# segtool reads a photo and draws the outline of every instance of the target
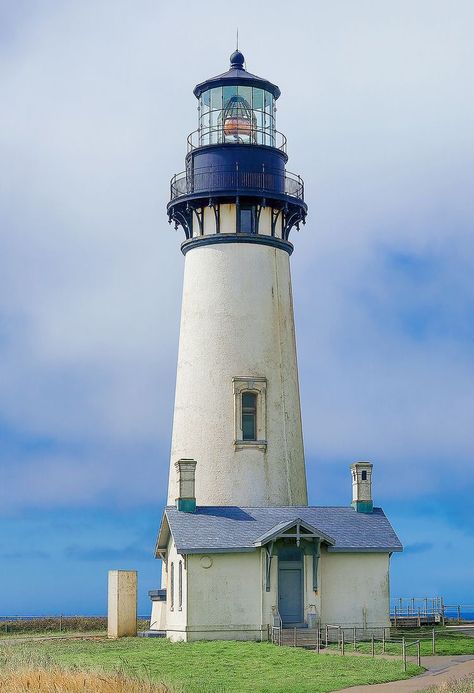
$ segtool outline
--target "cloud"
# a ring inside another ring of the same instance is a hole
[[[42,3],[41,10],[21,1],[1,8],[0,209],[0,391],[2,511],[19,508],[158,503],[166,494],[183,261],[178,248],[182,237],[168,226],[165,213],[170,175],[183,168],[186,134],[197,125],[193,84],[224,70],[235,39],[226,12],[217,1],[183,8],[145,0],[138,4],[85,1],[79,4]],[[315,495],[322,488],[346,498],[346,465],[360,457],[372,459],[381,500],[441,492],[448,467],[450,492],[473,486],[471,467],[474,444],[470,416],[473,406],[472,326],[474,305],[471,176],[474,153],[472,133],[474,98],[468,88],[473,47],[469,32],[472,4],[459,1],[454,9],[441,2],[401,3],[391,10],[371,4],[303,2],[297,15],[289,15],[285,3],[277,2],[274,15],[244,0],[241,15],[252,17],[241,38],[249,69],[277,81],[282,89],[277,126],[289,136],[289,168],[304,175],[310,214],[304,231],[295,235],[292,262],[306,450]],[[184,19],[194,29],[178,58],[171,28]],[[298,44],[298,58],[273,47]],[[218,30],[209,35],[208,16],[220,17]]]
[[[67,547],[64,552],[65,557],[69,560],[80,561],[117,562],[118,561],[145,561],[149,562],[152,557],[152,552],[136,546],[131,545],[122,548],[98,547],[87,548],[76,546]]]
[[[429,542],[415,542],[404,547],[404,552],[407,554],[416,554],[425,553],[429,551],[433,548],[433,544]]]
[[[2,559],[11,561],[27,559],[25,560],[46,560],[50,558],[50,554],[47,552],[39,550],[31,550],[29,551],[7,551],[0,554]]]

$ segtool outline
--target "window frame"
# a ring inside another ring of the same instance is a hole
[[[179,561],[178,568],[178,610],[182,612],[183,600],[183,561]]]
[[[234,447],[236,450],[249,448],[254,448],[265,450],[267,445],[266,432],[266,393],[267,381],[265,377],[240,376],[233,379],[234,411]],[[256,395],[255,406],[255,418],[256,438],[251,440],[244,439],[242,426],[243,420],[243,414],[242,395],[249,392]]]
[[[170,611],[174,611],[174,562],[171,562],[170,567]]]

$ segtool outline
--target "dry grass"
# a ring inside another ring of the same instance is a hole
[[[164,685],[133,679],[120,673],[113,675],[107,674],[65,670],[54,667],[46,669],[45,668],[5,672],[0,673],[0,693],[151,693],[169,693],[170,689]]]
[[[121,670],[105,672],[100,670],[84,671],[79,668],[70,666],[61,666],[55,663],[47,656],[32,652],[20,647],[12,647],[2,652],[0,658],[0,693],[171,693],[175,690],[161,683],[151,682],[147,677],[143,678],[133,677]]]
[[[428,689],[423,693],[474,693],[474,677],[470,676],[460,679],[452,680]]]

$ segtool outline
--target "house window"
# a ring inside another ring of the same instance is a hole
[[[361,479],[362,481],[366,481],[367,479],[367,471],[365,470],[363,470],[361,474]]]
[[[174,609],[174,564],[172,561],[170,568],[170,610],[173,611]]]
[[[240,233],[245,233],[252,234],[256,233],[255,214],[255,207],[251,206],[242,206],[242,205],[238,207],[238,218],[239,216],[238,231]]]
[[[234,443],[235,449],[241,449],[245,447],[256,447],[264,450],[267,444],[266,437],[266,390],[267,382],[265,377],[233,377],[234,410]]]
[[[255,441],[257,438],[257,394],[252,392],[242,392],[242,438],[246,441]]]
[[[182,610],[182,606],[183,586],[183,566],[182,561],[179,562],[178,571],[178,606],[179,610]]]

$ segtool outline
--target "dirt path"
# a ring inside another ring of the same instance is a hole
[[[461,678],[468,675],[474,675],[474,655],[454,655],[452,656],[438,656],[422,657],[422,666],[426,667],[427,671],[418,676],[405,680],[381,684],[358,686],[343,689],[338,691],[338,693],[409,693],[417,691],[423,691],[432,686],[454,679]],[[416,663],[414,658],[409,658],[409,661]]]

